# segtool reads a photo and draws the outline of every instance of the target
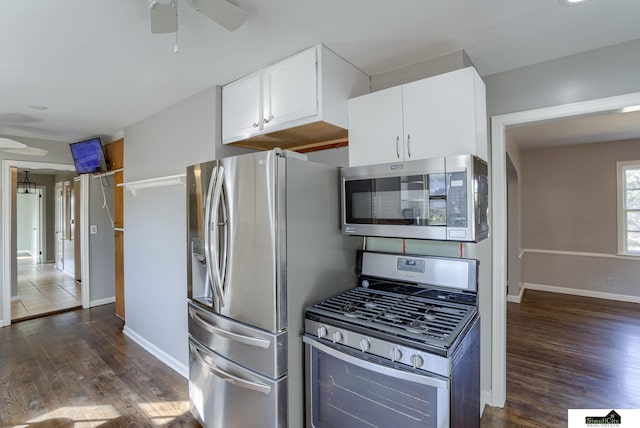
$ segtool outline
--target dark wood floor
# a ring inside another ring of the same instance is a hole
[[[571,408],[596,409],[617,409],[640,408],[640,304],[627,303],[528,290],[521,304],[508,303],[507,322],[507,402],[504,409],[486,407],[481,424],[486,428],[515,427],[567,427],[567,411]]]
[[[188,413],[188,383],[184,378],[149,354],[122,334],[123,322],[114,315],[114,305],[107,305],[87,310],[78,310],[42,318],[19,322],[0,330],[0,427],[7,427],[138,427],[163,426],[200,427]]]
[[[121,334],[123,322],[115,317],[113,304],[86,310],[80,310],[17,323],[0,330],[0,427],[51,427],[98,426],[102,428],[164,426],[199,427],[188,413],[188,386],[186,380]],[[507,404],[504,409],[486,407],[482,421],[484,428],[517,427],[561,427],[567,425],[567,408],[640,408],[640,305],[533,291],[528,291],[521,305],[508,303],[507,352]]]

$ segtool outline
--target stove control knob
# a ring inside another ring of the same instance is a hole
[[[323,338],[328,334],[327,329],[325,326],[319,326],[317,330],[317,334],[318,338]]]
[[[395,347],[391,350],[390,354],[391,360],[394,362],[399,360],[402,358],[402,354],[401,350],[397,347]]]
[[[370,284],[368,280],[364,279],[366,280],[362,280],[361,284],[363,288],[368,288]]]
[[[336,343],[341,341],[343,337],[342,333],[339,331],[335,331],[333,334],[333,342]]]
[[[366,338],[364,338],[359,342],[360,348],[363,352],[367,352],[370,349],[371,345],[370,340]]]
[[[424,362],[423,358],[419,355],[418,354],[414,354],[410,357],[410,361],[414,369],[422,367],[422,366],[424,363]]]

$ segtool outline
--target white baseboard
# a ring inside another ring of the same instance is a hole
[[[93,307],[114,303],[115,301],[115,297],[116,296],[112,297],[90,301],[90,303],[89,307]]]
[[[525,288],[523,283],[520,283],[519,292],[520,293],[516,296],[507,294],[507,302],[517,303],[521,303],[524,294]]]
[[[11,301],[17,301],[21,300],[20,296],[19,295],[17,296],[13,296],[11,297]]]
[[[618,301],[636,303],[640,303],[640,297],[636,296],[625,295],[595,291],[562,287],[548,285],[529,283],[523,283],[522,289],[527,289],[550,292],[573,295],[596,298]]]
[[[143,348],[148,352],[188,380],[189,373],[187,365],[181,363],[177,360],[129,328],[125,325],[123,333]]]
[[[487,405],[491,406],[491,395],[492,397],[491,391],[483,390],[482,389],[481,393],[480,412],[481,417],[484,411],[484,410]]]

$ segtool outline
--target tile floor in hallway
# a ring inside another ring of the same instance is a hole
[[[18,321],[43,315],[81,307],[81,286],[70,276],[56,269],[53,263],[41,264],[32,264],[31,258],[18,257],[18,300],[12,300],[11,315],[12,321]]]

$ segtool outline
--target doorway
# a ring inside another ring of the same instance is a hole
[[[81,283],[76,282],[72,272],[61,269],[54,261],[58,260],[56,252],[63,247],[70,247],[67,243],[61,241],[62,245],[58,245],[58,241],[63,237],[59,232],[59,224],[64,223],[66,217],[73,226],[76,215],[59,215],[66,211],[58,209],[59,197],[50,197],[57,189],[57,182],[68,182],[74,173],[46,169],[28,170],[17,168],[16,217],[16,282],[11,284],[11,321],[15,322],[81,307]],[[74,242],[74,231],[70,230],[69,241]],[[71,260],[81,258],[71,257]]]
[[[618,111],[627,106],[640,104],[640,92],[625,95],[550,107],[495,116],[491,118],[492,186],[492,214],[493,228],[492,279],[493,287],[491,320],[492,324],[492,387],[490,405],[497,407],[504,407],[506,400],[506,321],[508,248],[507,243],[507,143],[506,132],[508,128],[547,120],[614,111]]]
[[[18,299],[11,299],[18,296],[18,273],[24,273],[25,278],[20,279],[25,299],[34,301],[37,295],[46,297],[49,305],[54,299],[58,304],[65,300],[70,301],[77,297],[84,307],[86,301],[88,307],[88,281],[83,281],[79,286],[73,278],[56,270],[54,263],[32,264],[22,270],[28,272],[19,272],[17,246],[17,238],[15,234],[17,227],[17,192],[18,170],[30,169],[34,171],[46,171],[50,174],[61,173],[66,173],[70,176],[76,175],[74,165],[8,160],[4,160],[2,166],[2,225],[4,238],[2,244],[2,326],[10,325],[12,318],[12,311],[14,304]],[[53,246],[56,238],[49,238],[40,243],[45,261],[53,262],[54,253]],[[85,250],[88,245],[81,245],[80,254],[88,254]],[[81,199],[80,208],[81,213],[86,209],[86,205]],[[46,198],[47,194],[56,195],[52,189],[42,196]],[[51,223],[56,215],[52,213],[49,219]],[[55,226],[52,224],[46,229],[55,230]],[[26,311],[22,311],[21,315],[25,316]],[[80,238],[84,232],[80,230]],[[54,307],[54,311],[60,310]]]
[[[35,186],[34,190],[28,191],[22,191],[18,189],[16,200],[16,226],[18,266],[25,265],[34,265],[41,264],[46,257],[46,249],[44,244],[46,240],[45,234],[46,212],[44,208],[46,187],[40,186]]]

